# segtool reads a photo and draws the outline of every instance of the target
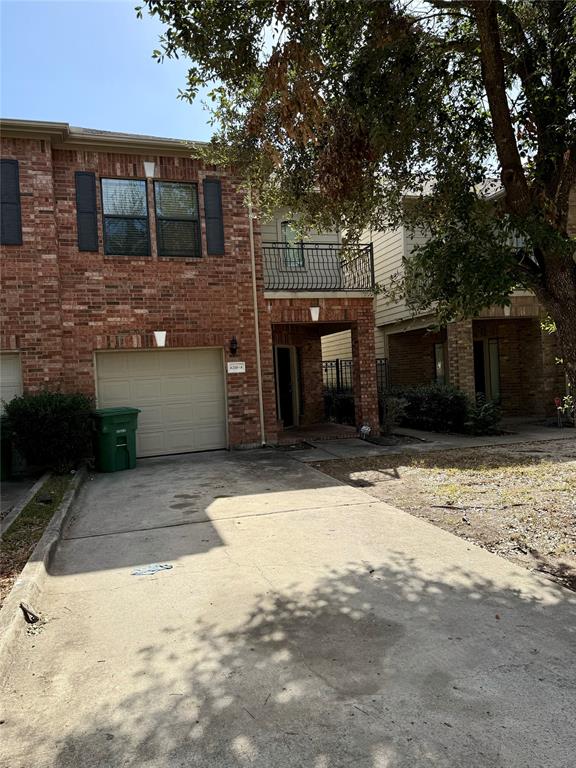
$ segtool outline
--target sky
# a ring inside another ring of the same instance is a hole
[[[186,139],[208,140],[214,130],[208,124],[209,115],[202,107],[200,98],[192,105],[177,98],[178,88],[185,86],[187,66],[184,60],[157,63],[152,58],[152,51],[157,48],[162,26],[158,20],[145,14],[139,21],[134,10],[138,0],[0,0],[0,117],[64,122],[81,127]]]

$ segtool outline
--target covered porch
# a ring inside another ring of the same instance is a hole
[[[268,305],[273,361],[277,442],[283,443],[309,439],[331,439],[335,437],[356,436],[359,427],[369,426],[373,434],[378,434],[378,405],[374,345],[372,300],[368,297],[323,298],[268,299]],[[325,408],[322,354],[322,337],[336,332],[350,330],[352,341],[352,359],[351,382],[354,401],[353,416],[349,425],[331,424]]]

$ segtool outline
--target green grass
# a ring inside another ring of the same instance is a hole
[[[36,494],[2,538],[1,547],[0,570],[0,600],[5,597],[20,572],[23,568],[53,515],[60,504],[72,480],[71,476],[55,476],[48,479]],[[40,503],[39,499],[50,496],[52,501],[48,504]]]

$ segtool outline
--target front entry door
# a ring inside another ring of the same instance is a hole
[[[288,427],[293,426],[295,422],[294,415],[294,392],[293,379],[292,350],[288,347],[276,347],[276,367],[279,416],[283,423],[284,427]]]

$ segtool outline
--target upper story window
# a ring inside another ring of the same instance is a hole
[[[303,268],[305,265],[303,242],[299,240],[294,226],[294,221],[281,221],[281,231],[282,241],[285,246],[284,258],[285,266],[288,267]]]
[[[132,179],[102,179],[102,200],[104,224],[104,239],[105,255],[148,256],[150,252],[149,241],[148,211],[145,181]]]
[[[197,257],[201,256],[201,243],[197,185],[193,183],[155,181],[154,185],[158,252],[158,256],[170,256]]]
[[[0,223],[1,232],[0,241],[1,245],[22,245],[22,234],[19,179],[19,166],[17,160],[3,159],[0,162],[0,190],[1,200]]]

